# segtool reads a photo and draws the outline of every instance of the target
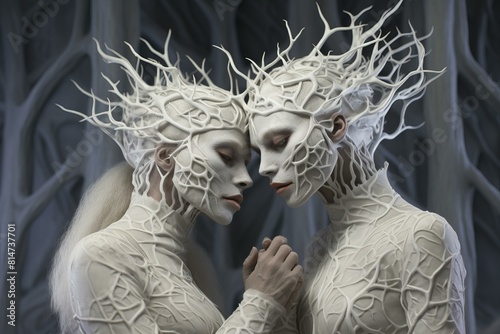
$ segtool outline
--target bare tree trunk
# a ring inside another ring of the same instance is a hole
[[[2,298],[1,308],[5,310],[15,299],[17,328],[8,325],[9,318],[2,315],[0,322],[0,328],[20,332],[39,332],[40,321],[31,324],[26,320],[38,313],[32,310],[42,307],[47,315],[47,294],[30,294],[30,281],[38,277],[44,277],[49,263],[36,268],[27,267],[28,242],[33,236],[33,226],[50,224],[39,217],[55,197],[66,196],[60,192],[72,180],[83,177],[86,187],[111,166],[124,158],[110,139],[104,138],[92,146],[87,145],[75,162],[76,148],[67,155],[67,159],[42,180],[38,171],[42,165],[54,165],[54,161],[40,161],[40,158],[51,159],[35,153],[35,133],[43,127],[41,116],[49,111],[64,113],[54,107],[53,99],[62,104],[65,98],[61,89],[62,82],[85,57],[91,57],[91,68],[86,70],[92,74],[92,89],[99,96],[106,97],[108,88],[98,73],[105,73],[114,80],[127,81],[121,69],[107,67],[97,53],[93,37],[109,44],[126,56],[124,40],[136,45],[139,37],[139,4],[137,0],[121,1],[80,1],[71,3],[51,1],[51,11],[43,7],[42,2],[34,4],[29,11],[32,15],[23,13],[19,2],[3,2],[1,26],[4,35],[23,38],[22,44],[7,38],[2,39],[3,61],[5,87],[4,98],[3,139],[0,211],[2,215],[0,261],[2,270],[1,291],[9,291],[10,285],[7,278],[15,277],[16,285],[15,298]],[[45,27],[56,24],[59,29],[72,29],[69,41],[46,67],[27,70],[30,64],[28,60],[38,57],[34,49],[27,49],[38,34],[43,34]],[[16,265],[6,271],[8,262],[7,245],[8,237],[15,235],[16,244],[15,253]],[[63,5],[73,6],[73,26],[69,28],[61,14]],[[47,235],[51,239],[52,249],[58,244],[58,234]],[[66,143],[57,142],[53,136],[51,145],[57,147]],[[80,134],[81,141],[89,141],[84,135]],[[68,221],[73,212],[68,211],[66,215]],[[50,252],[44,255],[47,260],[51,258]],[[53,134],[65,129],[55,128]],[[15,230],[11,235],[6,234],[9,223],[9,232]],[[85,27],[90,21],[90,33]],[[43,130],[51,134],[51,128]],[[38,72],[42,74],[34,80]],[[54,229],[53,224],[46,229]],[[58,224],[64,226],[65,220]]]
[[[460,122],[457,91],[457,64],[454,52],[454,34],[455,6],[453,1],[427,1],[425,5],[426,19],[429,25],[434,25],[434,32],[431,38],[426,41],[428,50],[433,49],[427,59],[428,68],[437,69],[447,68],[445,74],[428,89],[424,97],[424,112],[428,134],[439,133],[439,138],[435,143],[435,153],[428,157],[428,209],[438,213],[445,217],[457,232],[461,245],[462,255],[467,269],[466,282],[466,319],[467,333],[475,333],[474,311],[473,306],[475,267],[475,249],[470,194],[471,186],[461,181],[466,179],[466,171],[469,163],[466,154],[463,135],[463,126]]]
[[[466,321],[467,333],[476,333],[474,309],[474,296],[477,270],[476,261],[477,256],[474,233],[473,206],[474,192],[480,192],[495,210],[500,210],[500,193],[473,163],[468,156],[464,136],[464,122],[472,122],[464,116],[460,106],[457,83],[459,74],[463,72],[474,88],[481,84],[497,92],[488,103],[497,105],[500,93],[484,73],[468,50],[467,17],[465,0],[455,1],[428,1],[423,4],[428,28],[434,27],[434,34],[426,41],[428,50],[432,50],[427,59],[428,67],[434,69],[447,68],[446,73],[429,88],[424,96],[425,102],[424,111],[428,136],[435,139],[435,154],[429,155],[428,202],[428,209],[446,217],[457,233],[461,243],[462,255],[467,269],[466,284]],[[471,97],[477,97],[477,88]],[[473,127],[478,125],[468,124]]]
[[[227,88],[225,56],[210,45],[222,45],[232,53],[237,65],[244,69],[246,65],[245,56],[259,61],[264,50],[272,57],[276,43],[288,44],[282,18],[288,19],[294,33],[306,28],[294,52],[297,57],[308,51],[323,31],[314,2],[294,1],[285,3],[262,0],[159,1],[43,0],[39,1],[2,1],[0,15],[1,47],[0,62],[0,132],[2,136],[0,194],[0,252],[1,274],[0,291],[10,290],[7,245],[9,228],[15,228],[16,249],[15,258],[17,328],[7,326],[8,317],[1,316],[0,327],[30,333],[52,333],[56,319],[48,317],[47,269],[59,238],[75,209],[82,192],[107,169],[123,158],[116,145],[91,126],[77,123],[78,118],[58,110],[55,103],[83,111],[90,106],[88,100],[68,80],[73,79],[101,97],[107,97],[108,86],[99,73],[104,73],[114,81],[127,81],[119,67],[104,63],[97,53],[94,38],[130,58],[125,40],[137,48],[139,35],[161,48],[169,28],[173,30],[172,50],[192,56],[198,63],[205,57],[214,82]],[[380,158],[391,162],[390,171],[407,200],[445,216],[458,234],[467,271],[466,284],[466,324],[468,334],[477,332],[474,310],[475,289],[482,293],[481,302],[476,304],[476,316],[483,306],[484,319],[476,321],[479,327],[487,327],[498,314],[500,305],[496,286],[500,272],[491,261],[492,254],[500,254],[500,192],[499,159],[500,135],[500,87],[490,77],[492,71],[497,76],[500,50],[498,40],[487,40],[484,32],[498,31],[499,4],[493,0],[405,0],[404,10],[388,22],[387,30],[405,29],[408,20],[417,27],[419,37],[434,29],[434,33],[425,41],[429,54],[426,67],[432,69],[447,67],[446,73],[430,85],[423,99],[423,108],[409,115],[415,125],[425,120],[425,128],[404,133],[391,143],[382,143],[379,152]],[[302,208],[291,209],[275,199],[266,182],[256,182],[245,197],[252,206],[229,227],[223,227],[207,222],[198,237],[210,251],[226,291],[227,313],[231,312],[242,291],[240,265],[253,243],[258,244],[264,235],[286,234],[295,250],[303,250],[308,237],[328,222],[313,201]],[[360,1],[318,0],[323,12],[333,26],[342,25],[347,16],[341,11],[347,9],[354,13],[372,4],[362,22],[370,24],[398,0]],[[409,173],[402,172],[398,164],[414,147],[418,138],[423,138],[433,146],[424,159],[413,165]],[[339,35],[329,40],[326,47],[335,53],[344,51],[350,36]],[[5,310],[10,300],[1,296],[0,308]],[[480,20],[479,33],[469,33]],[[184,62],[183,69],[188,73],[192,68]],[[485,277],[489,285],[477,284]],[[258,167],[256,163],[253,167],[256,181]],[[428,175],[427,185],[421,180]],[[468,16],[467,10],[476,12]]]

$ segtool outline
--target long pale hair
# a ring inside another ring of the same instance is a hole
[[[105,228],[122,217],[129,205],[131,196],[133,190],[132,179],[133,168],[125,162],[117,165],[109,170],[86,191],[68,228],[62,238],[62,242],[55,256],[49,279],[50,288],[52,293],[51,307],[59,314],[59,320],[62,333],[76,333],[78,329],[72,318],[73,314],[71,304],[69,281],[69,256],[78,242],[86,236]]]

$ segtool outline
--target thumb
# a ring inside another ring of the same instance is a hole
[[[246,280],[254,270],[257,263],[258,257],[258,253],[256,247],[252,247],[250,253],[243,263],[243,279]]]

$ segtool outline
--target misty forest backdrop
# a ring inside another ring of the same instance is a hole
[[[0,333],[57,333],[57,318],[50,312],[47,273],[60,237],[72,216],[85,189],[109,168],[123,159],[118,147],[100,132],[56,107],[56,103],[88,113],[90,101],[74,87],[72,80],[104,97],[109,89],[100,72],[115,80],[125,79],[121,69],[105,64],[97,54],[93,37],[132,59],[123,41],[127,41],[144,55],[148,55],[139,38],[144,38],[158,49],[162,48],[168,31],[172,30],[171,54],[180,53],[182,70],[193,71],[192,65],[182,56],[189,55],[198,63],[205,59],[213,82],[228,88],[225,56],[211,45],[222,45],[229,50],[242,70],[248,69],[248,58],[259,61],[264,51],[272,58],[278,44],[287,45],[288,39],[283,19],[287,19],[294,34],[306,27],[293,52],[294,57],[306,54],[324,31],[313,0],[191,0],[185,1],[163,0],[24,0],[0,2],[0,139],[0,160],[1,310],[8,306],[7,259],[7,238],[9,227],[15,226],[16,244],[16,328],[8,326],[4,310],[0,315]],[[412,105],[407,123],[425,125],[416,130],[408,131],[393,141],[383,142],[376,155],[378,166],[388,160],[390,181],[404,198],[422,208],[439,213],[451,223],[459,236],[467,269],[466,288],[467,333],[499,333],[500,321],[500,86],[500,2],[492,0],[405,0],[401,8],[384,27],[387,32],[408,31],[410,22],[420,36],[434,32],[424,43],[429,52],[425,66],[432,69],[448,68],[443,76],[430,85],[424,97]],[[255,185],[245,193],[245,202],[230,226],[219,226],[201,216],[192,233],[213,260],[224,299],[224,311],[227,315],[237,304],[242,295],[241,265],[251,247],[259,244],[264,236],[285,235],[294,249],[303,256],[309,237],[328,223],[326,213],[316,197],[301,208],[291,209],[271,191],[267,180],[258,176],[258,159],[256,155],[249,166]],[[349,19],[344,10],[355,13],[372,4],[362,23],[373,24],[385,10],[397,2],[387,0],[317,0],[331,26],[348,25]],[[322,51],[343,52],[349,42],[349,35],[338,34],[330,39]],[[387,127],[395,121],[388,118]]]

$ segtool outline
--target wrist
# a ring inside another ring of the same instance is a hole
[[[267,308],[270,308],[275,310],[274,312],[279,314],[280,316],[285,313],[286,313],[286,311],[285,307],[274,298],[268,294],[265,293],[260,291],[253,288],[249,288],[244,292],[243,299],[245,300],[246,297],[255,300],[260,300],[262,304],[267,306]]]

